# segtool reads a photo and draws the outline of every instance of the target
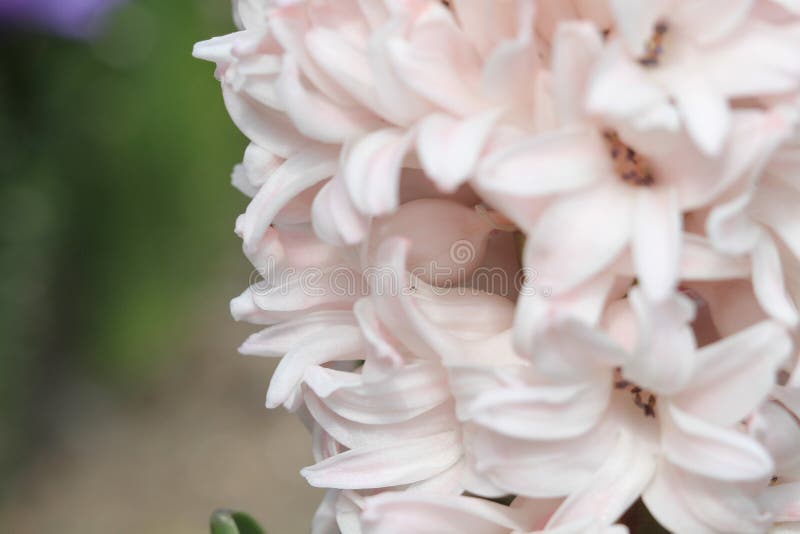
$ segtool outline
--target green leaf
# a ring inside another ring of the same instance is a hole
[[[211,515],[210,526],[211,534],[265,534],[264,531],[253,518],[244,513],[227,510],[218,510]]]

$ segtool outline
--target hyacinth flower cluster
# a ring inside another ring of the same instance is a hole
[[[115,7],[120,4],[123,0],[0,0],[0,26],[19,28],[34,28],[48,31],[70,37],[82,38],[90,36],[97,30],[98,26],[111,11]]]
[[[298,415],[312,433],[315,463],[300,471],[310,484],[328,491],[313,520],[314,533],[622,533],[621,515],[640,502],[664,528],[677,533],[786,532],[800,524],[800,374],[797,349],[800,296],[800,2],[783,0],[235,0],[237,32],[197,44],[194,56],[214,62],[230,118],[251,141],[232,183],[252,199],[235,228],[258,275],[232,304],[234,318],[265,326],[243,343],[241,353],[280,359],[266,395],[268,408],[285,407]]]

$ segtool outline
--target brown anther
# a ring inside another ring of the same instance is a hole
[[[603,136],[614,164],[615,171],[622,180],[630,185],[639,186],[649,186],[654,184],[655,180],[645,160],[634,150],[626,145],[615,131],[611,130],[603,131]]]
[[[615,378],[614,385],[615,389],[627,391],[632,395],[632,401],[637,408],[641,409],[646,417],[656,417],[655,409],[657,401],[657,397],[651,393],[623,378],[621,372],[621,368],[615,369]]]
[[[655,413],[656,397],[651,394],[648,399],[647,404],[643,407],[645,415],[648,417],[655,417]]]
[[[659,20],[654,27],[650,39],[646,42],[644,54],[639,59],[639,63],[644,66],[648,67],[657,66],[663,53],[663,45],[664,39],[669,29],[668,23]]]

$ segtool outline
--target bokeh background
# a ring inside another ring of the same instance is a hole
[[[249,511],[273,533],[306,532],[321,493],[306,487],[297,470],[311,462],[309,435],[291,415],[263,409],[264,393],[275,362],[238,356],[234,350],[252,329],[229,319],[228,302],[247,283],[249,269],[231,227],[247,200],[229,185],[230,168],[240,159],[246,142],[228,120],[211,65],[191,58],[193,42],[233,31],[229,0],[134,0],[119,4],[91,34],[76,36],[62,28],[25,20],[0,26],[0,532],[19,533],[206,533],[209,513],[221,506]]]

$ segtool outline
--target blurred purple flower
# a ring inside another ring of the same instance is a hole
[[[103,19],[114,6],[118,4],[123,0],[0,0],[0,26],[12,26],[20,28],[37,28],[72,37],[87,37],[97,30]]]

